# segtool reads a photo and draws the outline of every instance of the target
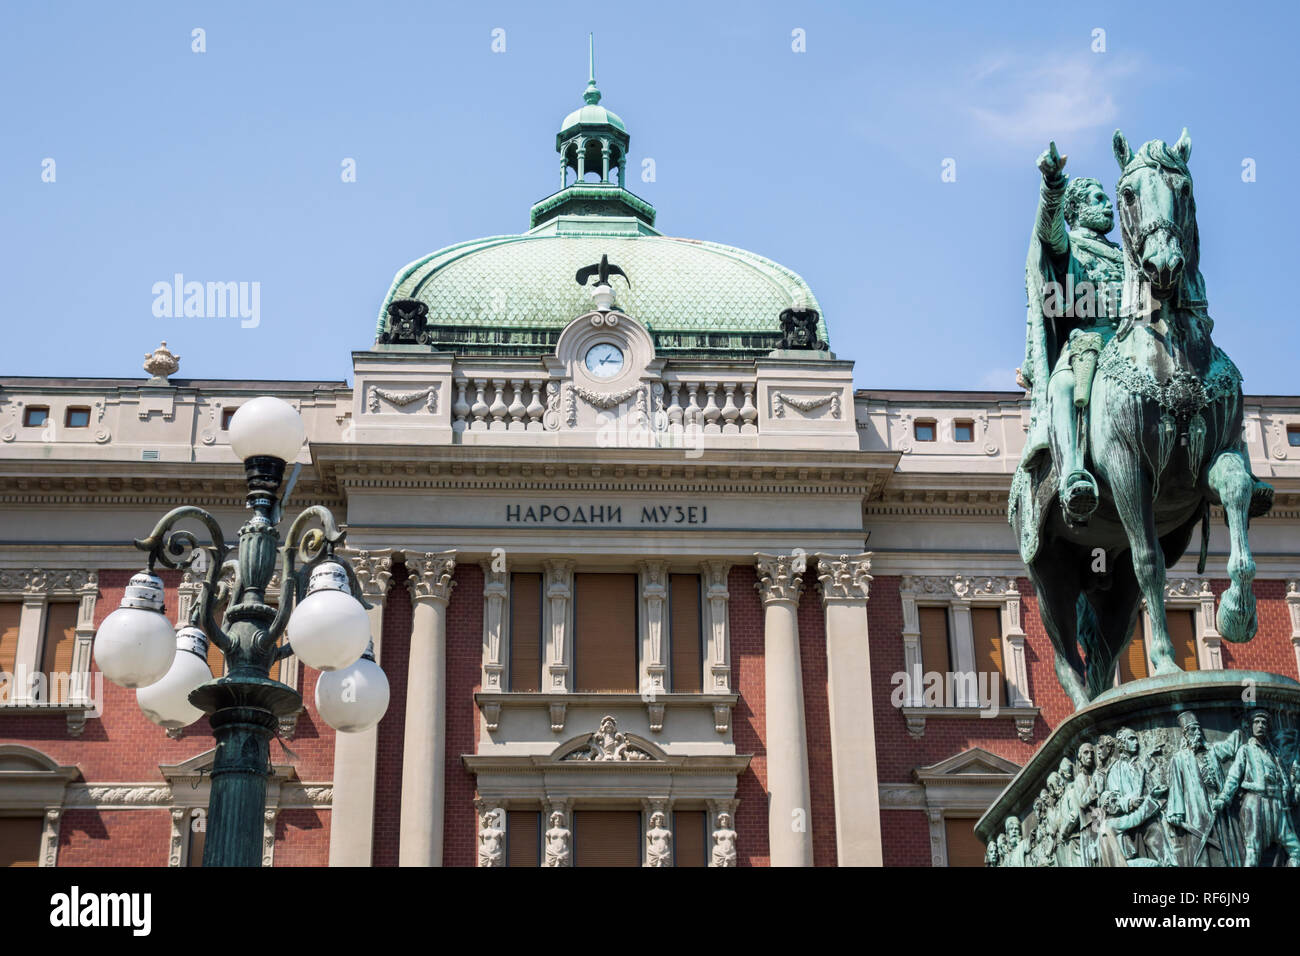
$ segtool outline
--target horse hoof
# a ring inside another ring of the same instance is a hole
[[[1086,522],[1096,510],[1098,506],[1098,491],[1095,483],[1086,473],[1074,473],[1068,485],[1061,496],[1062,509],[1070,522],[1078,524]]]
[[[1271,510],[1274,500],[1274,490],[1271,485],[1260,481],[1255,481],[1248,510],[1249,517],[1254,518],[1263,516]]]
[[[1254,596],[1252,592],[1232,586],[1222,596],[1216,615],[1216,625],[1221,637],[1235,643],[1247,642],[1255,635],[1257,627],[1257,619]]]

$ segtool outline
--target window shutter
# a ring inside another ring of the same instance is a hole
[[[509,689],[513,692],[536,692],[541,690],[542,577],[540,573],[521,573],[511,573],[509,637]]]
[[[511,867],[540,867],[540,846],[541,832],[539,811],[516,811],[512,810],[507,812],[507,843],[508,847],[507,864]]]
[[[670,578],[670,594],[672,691],[676,693],[698,693],[702,691],[700,576],[695,574],[672,574]]]
[[[2,602],[0,606],[0,670],[12,675],[15,671],[20,621],[22,609],[21,602]],[[7,684],[2,693],[6,695],[11,691]]]
[[[43,828],[42,817],[0,817],[0,867],[35,867],[39,865],[40,845]]]
[[[986,848],[975,833],[974,825],[977,821],[973,818],[945,818],[944,822],[947,848],[948,867],[983,867]]]
[[[222,653],[215,643],[210,642],[207,653],[206,658],[210,671],[215,678],[221,678],[224,674],[224,657]]]
[[[947,675],[951,670],[949,645],[947,608],[942,607],[919,607],[918,612],[921,634],[922,667],[924,672],[936,672]]]
[[[192,811],[187,823],[189,827],[187,858],[186,867],[202,867],[206,833],[206,812]]]
[[[1191,609],[1178,609],[1167,612],[1167,625],[1177,661],[1184,671],[1194,671],[1198,669],[1198,661],[1195,620],[1196,612]]]
[[[575,811],[574,816],[574,851],[575,865],[581,867],[639,867],[641,863],[641,843],[643,839],[641,828],[641,814],[637,811]]]
[[[1120,681],[1124,683],[1134,680],[1144,678],[1148,676],[1146,655],[1143,634],[1142,615],[1139,613],[1132,637],[1120,658],[1119,663]]]
[[[41,668],[46,676],[49,698],[52,703],[65,703],[54,698],[67,696],[68,679],[56,680],[51,676],[56,674],[67,675],[71,674],[79,607],[79,603],[51,603],[47,606]]]
[[[577,692],[637,692],[637,577],[633,574],[583,573],[575,575],[575,663]]]
[[[1006,699],[1006,686],[1001,638],[1001,610],[995,607],[977,607],[972,609],[972,623],[976,672],[996,675],[999,702],[1004,703]],[[993,687],[993,677],[989,677],[989,687]]]
[[[709,838],[707,832],[707,814],[703,811],[673,811],[674,827],[674,866],[679,867],[707,867]]]

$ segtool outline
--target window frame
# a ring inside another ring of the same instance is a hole
[[[934,443],[938,441],[938,418],[916,418],[913,422],[913,437],[916,442]],[[921,436],[921,431],[922,427],[930,429],[930,437],[926,438]]]
[[[74,429],[89,428],[91,421],[92,409],[88,406],[69,406],[65,409],[64,422],[64,428]],[[73,424],[72,417],[74,413],[80,413],[85,415],[85,421],[81,424]]]
[[[43,428],[47,426],[51,420],[51,407],[48,405],[28,405],[23,408],[22,421],[24,428]],[[30,420],[33,414],[39,412],[44,416],[40,422],[34,422]]]

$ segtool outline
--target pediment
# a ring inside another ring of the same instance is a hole
[[[80,774],[76,766],[62,766],[39,750],[16,744],[0,744],[0,773],[9,774],[56,774],[68,780]]]
[[[923,783],[934,781],[944,778],[963,777],[1012,776],[1020,770],[1020,766],[1013,762],[979,747],[975,747],[930,765],[914,770],[914,778]]]

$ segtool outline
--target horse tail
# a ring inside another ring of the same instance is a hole
[[[1210,529],[1210,500],[1205,499],[1202,505],[1201,528],[1201,541],[1196,573],[1200,575],[1204,573],[1207,560]]]
[[[1085,594],[1079,593],[1076,603],[1076,638],[1084,652],[1086,661],[1091,664],[1095,657],[1106,653],[1104,638],[1095,610]],[[1089,697],[1095,697],[1103,688],[1089,687]],[[1087,669],[1090,678],[1094,669],[1090,665]]]

